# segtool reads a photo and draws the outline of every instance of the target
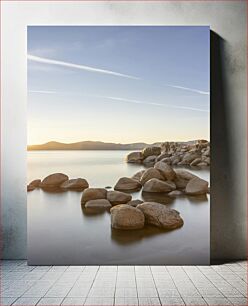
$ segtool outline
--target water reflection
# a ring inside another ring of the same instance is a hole
[[[98,207],[91,207],[86,208],[84,204],[81,203],[81,210],[83,215],[87,217],[94,217],[95,215],[104,214],[105,212],[110,213],[110,208]]]
[[[208,202],[208,198],[206,194],[202,194],[204,195],[192,196],[187,196],[189,200],[192,204],[196,204]]]
[[[146,202],[157,202],[163,204],[171,204],[174,200],[174,198],[170,197],[169,197],[167,193],[156,193],[146,192],[142,191],[141,195],[143,200]]]
[[[30,264],[42,264],[46,265],[55,264],[67,265],[90,264],[94,265],[105,264],[197,264],[203,264],[207,262],[209,254],[209,203],[210,195],[195,197],[183,196],[172,198],[165,194],[157,195],[140,191],[132,193],[132,200],[139,199],[145,201],[156,201],[163,204],[170,204],[170,208],[178,210],[184,221],[184,226],[180,229],[167,232],[156,227],[148,226],[141,230],[127,231],[111,229],[111,217],[109,211],[87,210],[81,206],[81,192],[76,191],[48,190],[37,189],[28,193],[28,255]],[[143,165],[126,164],[123,157],[130,152],[116,151],[72,151],[40,152],[28,152],[28,182],[37,178],[43,178],[49,174],[57,172],[63,172],[71,178],[80,177],[87,178],[90,187],[113,187],[120,177],[131,177],[138,171],[144,169]],[[195,170],[190,167],[189,171],[209,181],[209,169],[200,169]]]
[[[112,241],[119,245],[123,245],[134,244],[139,241],[140,241],[145,238],[145,239],[160,235],[165,235],[169,232],[171,232],[154,226],[144,225],[146,226],[142,229],[138,230],[125,230],[111,229],[111,237]]]

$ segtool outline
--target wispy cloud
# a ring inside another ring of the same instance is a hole
[[[101,69],[93,67],[83,65],[75,64],[67,62],[50,59],[42,57],[35,56],[30,54],[27,55],[28,60],[41,63],[53,65],[61,66],[69,68],[82,70],[86,71],[91,72],[106,74],[115,76],[120,77],[132,79],[139,80],[139,78],[134,76],[129,75],[109,70]]]
[[[203,112],[209,112],[209,110],[201,109],[200,108],[188,107],[173,105],[158,103],[150,102],[146,101],[134,100],[117,97],[104,97],[104,96],[101,98],[105,98],[113,100],[118,101],[129,103],[141,104],[148,105],[158,106],[163,107],[177,109],[187,110]]]
[[[46,94],[55,94],[74,95],[88,97],[102,99],[106,99],[119,102],[135,104],[148,105],[162,107],[175,109],[184,110],[196,111],[201,112],[205,112],[209,113],[209,110],[199,108],[191,107],[166,104],[152,102],[140,100],[131,99],[119,97],[108,96],[94,95],[90,95],[78,93],[60,92],[51,91],[39,90],[30,90],[29,93]]]
[[[176,85],[166,84],[165,84],[166,86],[174,88],[188,91],[204,95],[209,95],[209,92],[204,91],[192,88],[185,87]]]
[[[39,90],[28,90],[28,93],[32,93],[45,94],[58,94],[58,92],[54,91]]]

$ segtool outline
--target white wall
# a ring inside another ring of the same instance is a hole
[[[212,166],[211,188],[212,192],[211,211],[211,259],[240,259],[246,257],[246,150],[247,146],[246,137],[246,104],[247,100],[246,73],[246,1],[238,1],[204,1],[119,2],[97,1],[93,3],[89,1],[43,1],[6,1],[1,3],[2,7],[2,120],[1,139],[2,143],[1,156],[2,160],[1,177],[2,228],[4,233],[4,244],[3,257],[10,259],[26,258],[26,229],[27,225],[26,200],[26,47],[26,25],[45,25],[124,24],[189,25],[210,25],[212,31],[211,52],[212,57],[211,70],[212,84],[211,103],[212,112],[211,117]]]

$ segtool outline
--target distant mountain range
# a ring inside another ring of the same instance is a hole
[[[39,150],[141,150],[145,147],[153,145],[155,145],[159,146],[161,143],[148,144],[144,143],[134,143],[128,144],[108,143],[97,141],[84,141],[73,143],[62,143],[54,141],[52,141],[44,144],[34,145],[30,145],[27,147],[28,151]]]

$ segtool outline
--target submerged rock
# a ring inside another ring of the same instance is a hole
[[[130,201],[131,201],[132,197],[131,195],[123,192],[117,191],[108,191],[107,196],[108,201],[113,205],[125,204]]]
[[[206,194],[208,191],[208,184],[210,184],[206,181],[197,177],[192,179],[188,182],[188,183],[185,190],[186,194],[191,195],[199,195]]]
[[[205,162],[201,162],[196,166],[203,167],[207,167],[208,165],[209,164]]]
[[[89,201],[92,200],[102,199],[106,199],[107,197],[107,190],[103,188],[88,188],[83,191],[83,192],[81,200],[81,203],[84,204]]]
[[[124,230],[131,230],[140,229],[144,227],[145,219],[144,215],[141,210],[138,209],[129,205],[122,204],[111,208],[110,213],[111,211],[111,224],[112,228]]]
[[[131,178],[125,177],[121,177],[123,178],[120,178],[114,187],[115,190],[122,191],[135,191],[141,189],[142,185],[136,180]]]
[[[166,206],[165,205],[154,202],[144,202],[144,203],[137,206],[137,209],[139,209],[144,213],[145,217],[145,223],[148,224],[152,225],[168,230],[172,230],[181,227],[184,223],[182,217],[181,219],[180,214],[177,210],[171,209]]]
[[[88,182],[85,179],[79,178],[75,179],[71,179],[67,181],[66,181],[60,185],[60,189],[61,188],[65,190],[72,190],[74,189],[79,190],[83,190],[89,187],[89,186]]]
[[[61,187],[59,186],[70,178],[66,175],[62,173],[55,173],[53,174],[52,174],[43,179],[43,180],[40,185],[41,188],[52,188]]]
[[[143,185],[149,180],[153,178],[156,178],[162,180],[164,179],[160,172],[156,169],[155,169],[152,167],[145,170],[140,179],[140,183]]]
[[[158,179],[154,178],[152,178],[144,184],[143,191],[146,192],[159,192],[164,193],[169,192],[176,189],[176,185],[172,182],[168,182],[162,181]]]
[[[138,205],[143,203],[143,201],[138,199],[134,200],[132,200],[127,203],[127,205],[129,205],[135,207]]]
[[[184,195],[184,192],[183,192],[179,190],[175,190],[170,192],[169,191],[168,196],[173,197],[181,196]]]
[[[94,200],[90,200],[86,202],[85,207],[86,208],[92,208],[90,209],[97,208],[95,209],[104,208],[110,208],[112,207],[109,201],[105,199],[98,199]]]

